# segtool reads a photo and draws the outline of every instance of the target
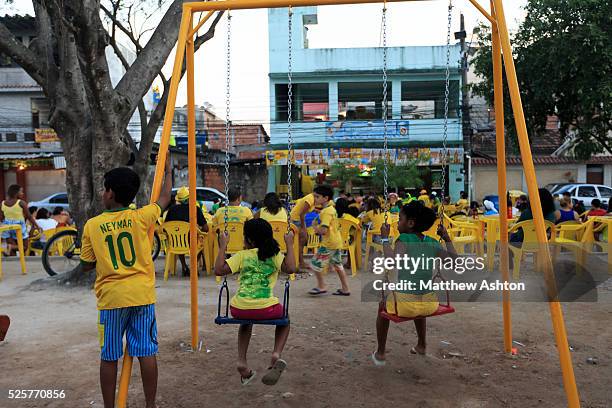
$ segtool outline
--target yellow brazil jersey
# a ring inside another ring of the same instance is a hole
[[[432,208],[432,204],[428,195],[424,194],[422,195],[420,195],[417,199],[418,201],[422,201],[425,206],[429,208]]]
[[[467,199],[459,199],[456,203],[456,209],[459,211],[469,208],[469,203]]]
[[[264,261],[259,260],[258,255],[257,248],[239,251],[226,261],[232,272],[233,273],[239,273],[239,287],[234,296],[230,302],[231,306],[241,309],[260,309],[269,307],[279,303],[278,298],[274,296],[273,292],[284,257],[280,252],[276,255]]]
[[[156,300],[155,289],[155,272],[148,232],[155,224],[161,213],[160,207],[156,204],[151,204],[136,210],[126,208],[110,211],[106,211],[96,217],[89,219],[85,225],[82,239],[81,256],[81,262],[96,264],[96,277],[95,288],[98,310],[153,304]]]
[[[300,215],[303,210],[308,207],[310,212],[315,208],[314,201],[314,194],[311,193],[297,200],[295,205],[291,211],[291,221],[300,221]]]
[[[21,200],[17,200],[12,206],[8,206],[3,200],[2,203],[1,208],[4,215],[5,219],[13,221],[25,221],[23,212],[23,208],[19,205]]]
[[[287,221],[287,213],[285,209],[284,208],[280,208],[278,212],[275,214],[270,213],[265,207],[260,210],[260,218],[265,220],[269,222],[272,221]]]
[[[243,223],[253,218],[252,212],[249,208],[242,206],[227,206],[227,210],[228,222],[241,222]],[[225,220],[226,207],[220,207],[215,213],[213,217],[213,226],[219,226],[224,224]]]
[[[341,235],[339,230],[339,226],[337,214],[335,207],[329,203],[319,214],[320,221],[319,226],[323,227],[327,227],[327,233],[322,237],[321,246],[331,250],[340,249],[342,245]]]

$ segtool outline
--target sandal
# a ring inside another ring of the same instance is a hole
[[[374,351],[373,353],[372,351],[371,358],[372,360],[375,365],[381,367],[386,365],[386,361],[384,360],[379,360],[376,356],[376,351]]]
[[[287,366],[286,360],[278,359],[273,366],[269,368],[267,373],[262,378],[262,382],[266,385],[275,385],[279,380],[282,373]]]
[[[339,289],[333,293],[333,295],[344,296],[350,296],[350,292],[344,292],[340,289]]]
[[[251,370],[251,374],[249,377],[245,377],[247,378],[241,376],[241,384],[244,386],[246,386],[254,380],[256,376],[256,371]]]
[[[309,292],[308,290],[308,294],[316,296],[317,295],[322,295],[327,293],[327,291],[325,290],[319,290],[321,289],[314,287],[316,288],[312,288]]]

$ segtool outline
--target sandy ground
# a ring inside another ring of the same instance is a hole
[[[293,283],[291,310],[292,330],[284,356],[290,366],[274,388],[258,382],[243,388],[235,371],[236,349],[236,326],[214,326],[217,291],[213,278],[199,279],[206,290],[200,301],[200,334],[203,341],[202,352],[189,352],[184,345],[190,343],[188,279],[173,278],[168,282],[159,281],[157,315],[160,340],[158,403],[160,407],[357,407],[442,407],[465,408],[490,407],[562,407],[566,404],[547,303],[513,303],[513,328],[519,354],[516,358],[507,357],[502,351],[501,305],[493,303],[458,303],[456,314],[428,320],[428,357],[410,356],[409,349],[416,341],[413,324],[392,325],[388,345],[388,365],[382,368],[373,367],[369,355],[375,346],[375,323],[377,304],[360,302],[358,278],[350,280],[354,295],[348,298],[334,296],[312,299],[305,293],[314,284],[314,277],[306,278]],[[92,292],[82,289],[48,289],[36,291],[24,289],[30,281],[46,276],[38,260],[28,261],[28,276],[20,276],[17,262],[4,259],[5,280],[0,283],[0,313],[11,315],[12,325],[6,341],[0,344],[0,407],[103,407],[98,382],[98,352],[95,299]],[[612,327],[612,302],[567,304],[563,306],[576,376],[583,407],[612,407]],[[267,366],[274,331],[269,327],[255,327],[249,355],[252,368],[262,373]],[[46,389],[65,390],[66,398],[62,400],[11,400],[7,398],[9,389]],[[138,366],[135,362],[130,389],[129,407],[144,407]],[[598,365],[587,364],[588,357],[597,357]],[[329,276],[330,288],[337,285],[336,277]],[[158,275],[163,269],[162,263],[158,263]]]

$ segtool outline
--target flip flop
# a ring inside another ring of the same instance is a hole
[[[244,386],[246,386],[254,380],[256,376],[256,371],[251,370],[251,375],[248,377],[247,378],[241,377],[241,384]]]
[[[376,353],[375,351],[371,353],[371,358],[373,362],[376,366],[381,367],[386,365],[386,361],[384,360],[380,360],[376,358]]]
[[[327,293],[327,291],[325,290],[321,290],[318,288],[312,288],[309,292],[308,290],[308,294],[316,296],[317,295],[322,295]]]
[[[279,380],[282,373],[287,366],[286,360],[278,359],[273,366],[269,368],[267,373],[262,377],[262,382],[266,385],[275,385]]]
[[[10,324],[10,319],[8,316],[4,315],[0,315],[0,341],[3,341],[8,331]]]
[[[419,355],[423,356],[427,354],[425,353],[421,353],[417,351],[415,347],[413,347],[410,349],[410,353],[415,355]]]
[[[333,295],[344,296],[350,296],[350,292],[344,292],[340,289],[339,289],[333,293]]]

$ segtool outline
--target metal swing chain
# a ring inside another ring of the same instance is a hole
[[[384,151],[383,172],[383,184],[384,206],[384,224],[388,224],[388,158],[388,122],[387,118],[388,114],[388,84],[387,67],[388,61],[387,32],[387,7],[386,0],[383,4],[382,17],[382,37],[383,59],[382,75],[383,79],[383,98],[382,102],[383,122],[383,147]]]
[[[287,197],[287,233],[291,231],[290,213],[292,197],[292,165],[294,161],[294,152],[292,128],[292,101],[293,97],[292,86],[292,46],[293,48],[292,39],[292,18],[293,14],[291,5],[288,9],[288,106],[287,113],[288,111],[287,126],[288,147],[287,170],[287,180],[288,184]]]
[[[230,120],[231,72],[231,14],[228,10],[226,49],[226,117],[225,130],[225,145],[226,149],[224,166],[225,170],[224,181],[225,192],[226,200],[225,198],[224,221],[224,232],[227,232],[228,224],[229,189],[229,170],[230,152],[229,154],[230,146]]]
[[[450,76],[450,64],[451,42],[452,11],[453,7],[452,0],[449,0],[447,22],[447,32],[446,55],[445,87],[444,112],[443,144],[442,161],[442,180],[440,216],[440,224],[443,225],[444,217],[444,206],[446,186],[446,174],[448,155],[447,143],[448,133],[449,109],[449,98]]]

